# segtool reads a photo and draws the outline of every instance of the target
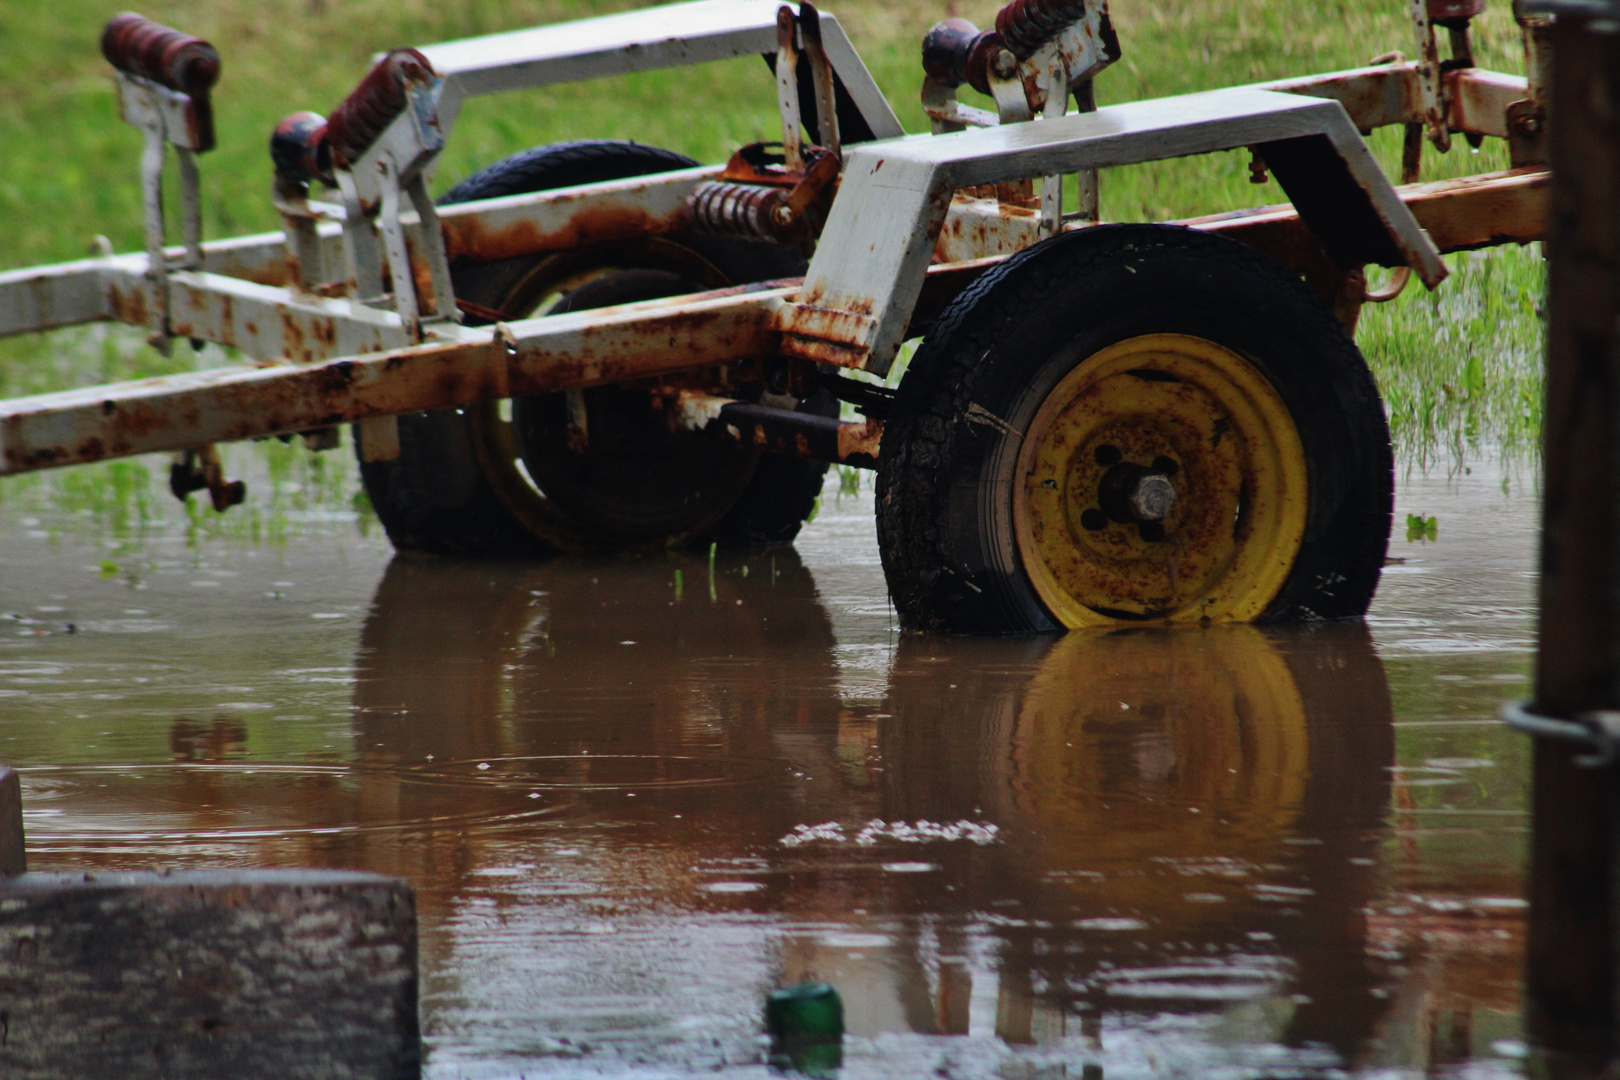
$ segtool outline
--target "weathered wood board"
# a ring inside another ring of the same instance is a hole
[[[0,878],[24,873],[26,869],[25,847],[19,777],[15,770],[0,764]]]
[[[0,879],[0,1075],[10,1080],[74,1077],[165,1078],[400,1078],[420,1075],[420,1040],[417,1015],[417,946],[413,890],[401,880],[335,870],[172,873],[30,874]]]

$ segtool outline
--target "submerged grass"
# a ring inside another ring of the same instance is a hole
[[[1452,276],[1434,293],[1414,286],[1389,305],[1369,305],[1364,311],[1356,337],[1383,390],[1399,458],[1409,465],[1462,467],[1465,463],[1496,452],[1507,460],[1533,460],[1539,452],[1542,406],[1544,265],[1537,245],[1448,257]]]
[[[326,112],[353,87],[378,49],[477,35],[643,6],[628,0],[273,0],[246,6],[217,0],[161,0],[143,5],[144,14],[214,40],[225,61],[215,106],[221,146],[203,160],[205,231],[209,237],[275,230],[266,139],[277,117],[300,107]],[[95,43],[112,7],[98,0],[60,0],[53,4],[0,4],[0,138],[9,150],[0,188],[0,268],[81,257],[94,234],[106,234],[120,251],[140,248],[139,134],[118,120],[110,79]],[[1401,457],[1420,466],[1454,464],[1492,452],[1533,453],[1539,434],[1542,270],[1536,251],[1514,249],[1452,259],[1453,277],[1433,295],[1414,285],[1397,301],[1365,312],[1358,338],[1384,390]],[[1364,64],[1375,55],[1412,47],[1400,0],[1115,0],[1125,59],[1098,82],[1103,104]],[[763,62],[747,59],[471,101],[459,122],[434,186],[440,191],[479,167],[530,146],[572,138],[628,138],[665,145],[706,161],[722,161],[739,143],[775,137],[773,86]],[[88,327],[0,342],[0,395],[13,396],[223,364],[232,359],[216,348],[161,357],[126,327]],[[1279,188],[1249,184],[1246,154],[1230,153],[1109,171],[1103,182],[1103,212],[1109,220],[1162,220],[1282,200]],[[839,16],[909,130],[924,131],[917,46],[928,25],[951,14],[990,24],[995,1],[897,0],[881,4],[828,4]],[[139,509],[131,468],[148,472],[148,487],[161,491],[160,466],[114,464],[69,471],[40,482],[71,506],[92,488]],[[325,463],[321,490],[347,509],[358,483],[346,452],[308,459],[301,447],[261,444],[232,456],[251,472],[269,476],[282,454]],[[1511,72],[1521,68],[1517,31],[1503,4],[1476,23],[1476,52],[1482,64]],[[1475,155],[1459,140],[1449,156],[1426,153],[1425,179],[1506,167],[1504,148],[1492,142]],[[261,529],[272,529],[281,488],[251,494],[248,512],[220,520],[249,520],[257,507]],[[1371,140],[1375,153],[1393,171],[1399,152],[1399,133],[1385,130]],[[22,497],[8,480],[0,499]],[[253,525],[220,526],[250,536]]]

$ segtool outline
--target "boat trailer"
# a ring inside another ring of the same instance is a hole
[[[0,472],[13,473],[170,451],[175,494],[205,489],[221,511],[243,496],[222,472],[217,444],[280,435],[328,450],[353,423],[367,489],[396,546],[458,555],[791,540],[830,462],[879,470],[879,542],[902,622],[923,631],[1010,632],[1128,623],[1343,617],[1365,612],[1386,546],[1393,484],[1383,408],[1350,337],[1363,303],[1389,300],[1412,277],[1438,287],[1445,253],[1541,239],[1546,217],[1547,17],[1523,17],[1527,78],[1475,68],[1468,33],[1485,0],[1413,0],[1414,52],[1348,71],[1099,107],[1093,80],[1122,53],[1104,0],[1011,0],[988,31],[952,18],[927,33],[922,96],[933,131],[907,135],[833,14],[776,0],[703,0],[384,54],[331,116],[290,115],[271,139],[281,233],[204,241],[198,158],[216,143],[210,99],[221,61],[209,43],[125,13],[103,35],[125,120],[142,131],[146,251],[0,273],[0,335],[112,320],[142,327],[158,349],[181,337],[239,350],[243,365],[0,401]],[[465,101],[475,96],[762,54],[774,73],[782,141],[743,148],[723,167],[657,161],[635,143],[560,144],[479,174],[436,205],[427,186]],[[1256,183],[1275,178],[1290,202],[1157,225],[1102,225],[1097,186],[1107,168],[1229,151],[1247,152]],[[1424,142],[1443,152],[1454,138],[1507,140],[1511,170],[1425,184],[1419,176]],[[1362,136],[1398,124],[1406,137],[1398,185],[1383,173]],[[179,207],[166,205],[161,178],[170,151],[179,159]],[[1395,270],[1386,290],[1368,290],[1365,267]],[[921,338],[898,389],[883,379]]]

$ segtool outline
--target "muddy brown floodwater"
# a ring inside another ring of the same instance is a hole
[[[761,1009],[771,987],[812,978],[836,984],[846,1005],[845,1077],[1518,1076],[1527,745],[1492,719],[1499,702],[1528,693],[1536,508],[1531,470],[1404,480],[1390,567],[1366,625],[1103,634],[1016,640],[934,640],[899,636],[876,554],[869,493],[827,497],[796,549],[706,559],[701,553],[505,565],[399,559],[343,512],[306,512],[264,538],[196,538],[177,509],[138,526],[121,514],[20,488],[0,505],[0,759],[22,770],[31,869],[323,865],[403,875],[418,889],[426,1066],[431,1077],[767,1075]],[[1407,513],[1438,518],[1436,540],[1406,539]]]

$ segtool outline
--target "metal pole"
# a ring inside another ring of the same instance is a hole
[[[1617,928],[1620,786],[1612,756],[1612,712],[1620,706],[1620,298],[1620,2],[1522,2],[1521,13],[1555,14],[1550,158],[1553,171],[1548,229],[1549,289],[1539,641],[1533,713],[1580,722],[1591,735],[1588,746],[1539,731],[1534,750],[1526,994],[1526,1029],[1547,1076],[1595,1076],[1620,1053]]]

